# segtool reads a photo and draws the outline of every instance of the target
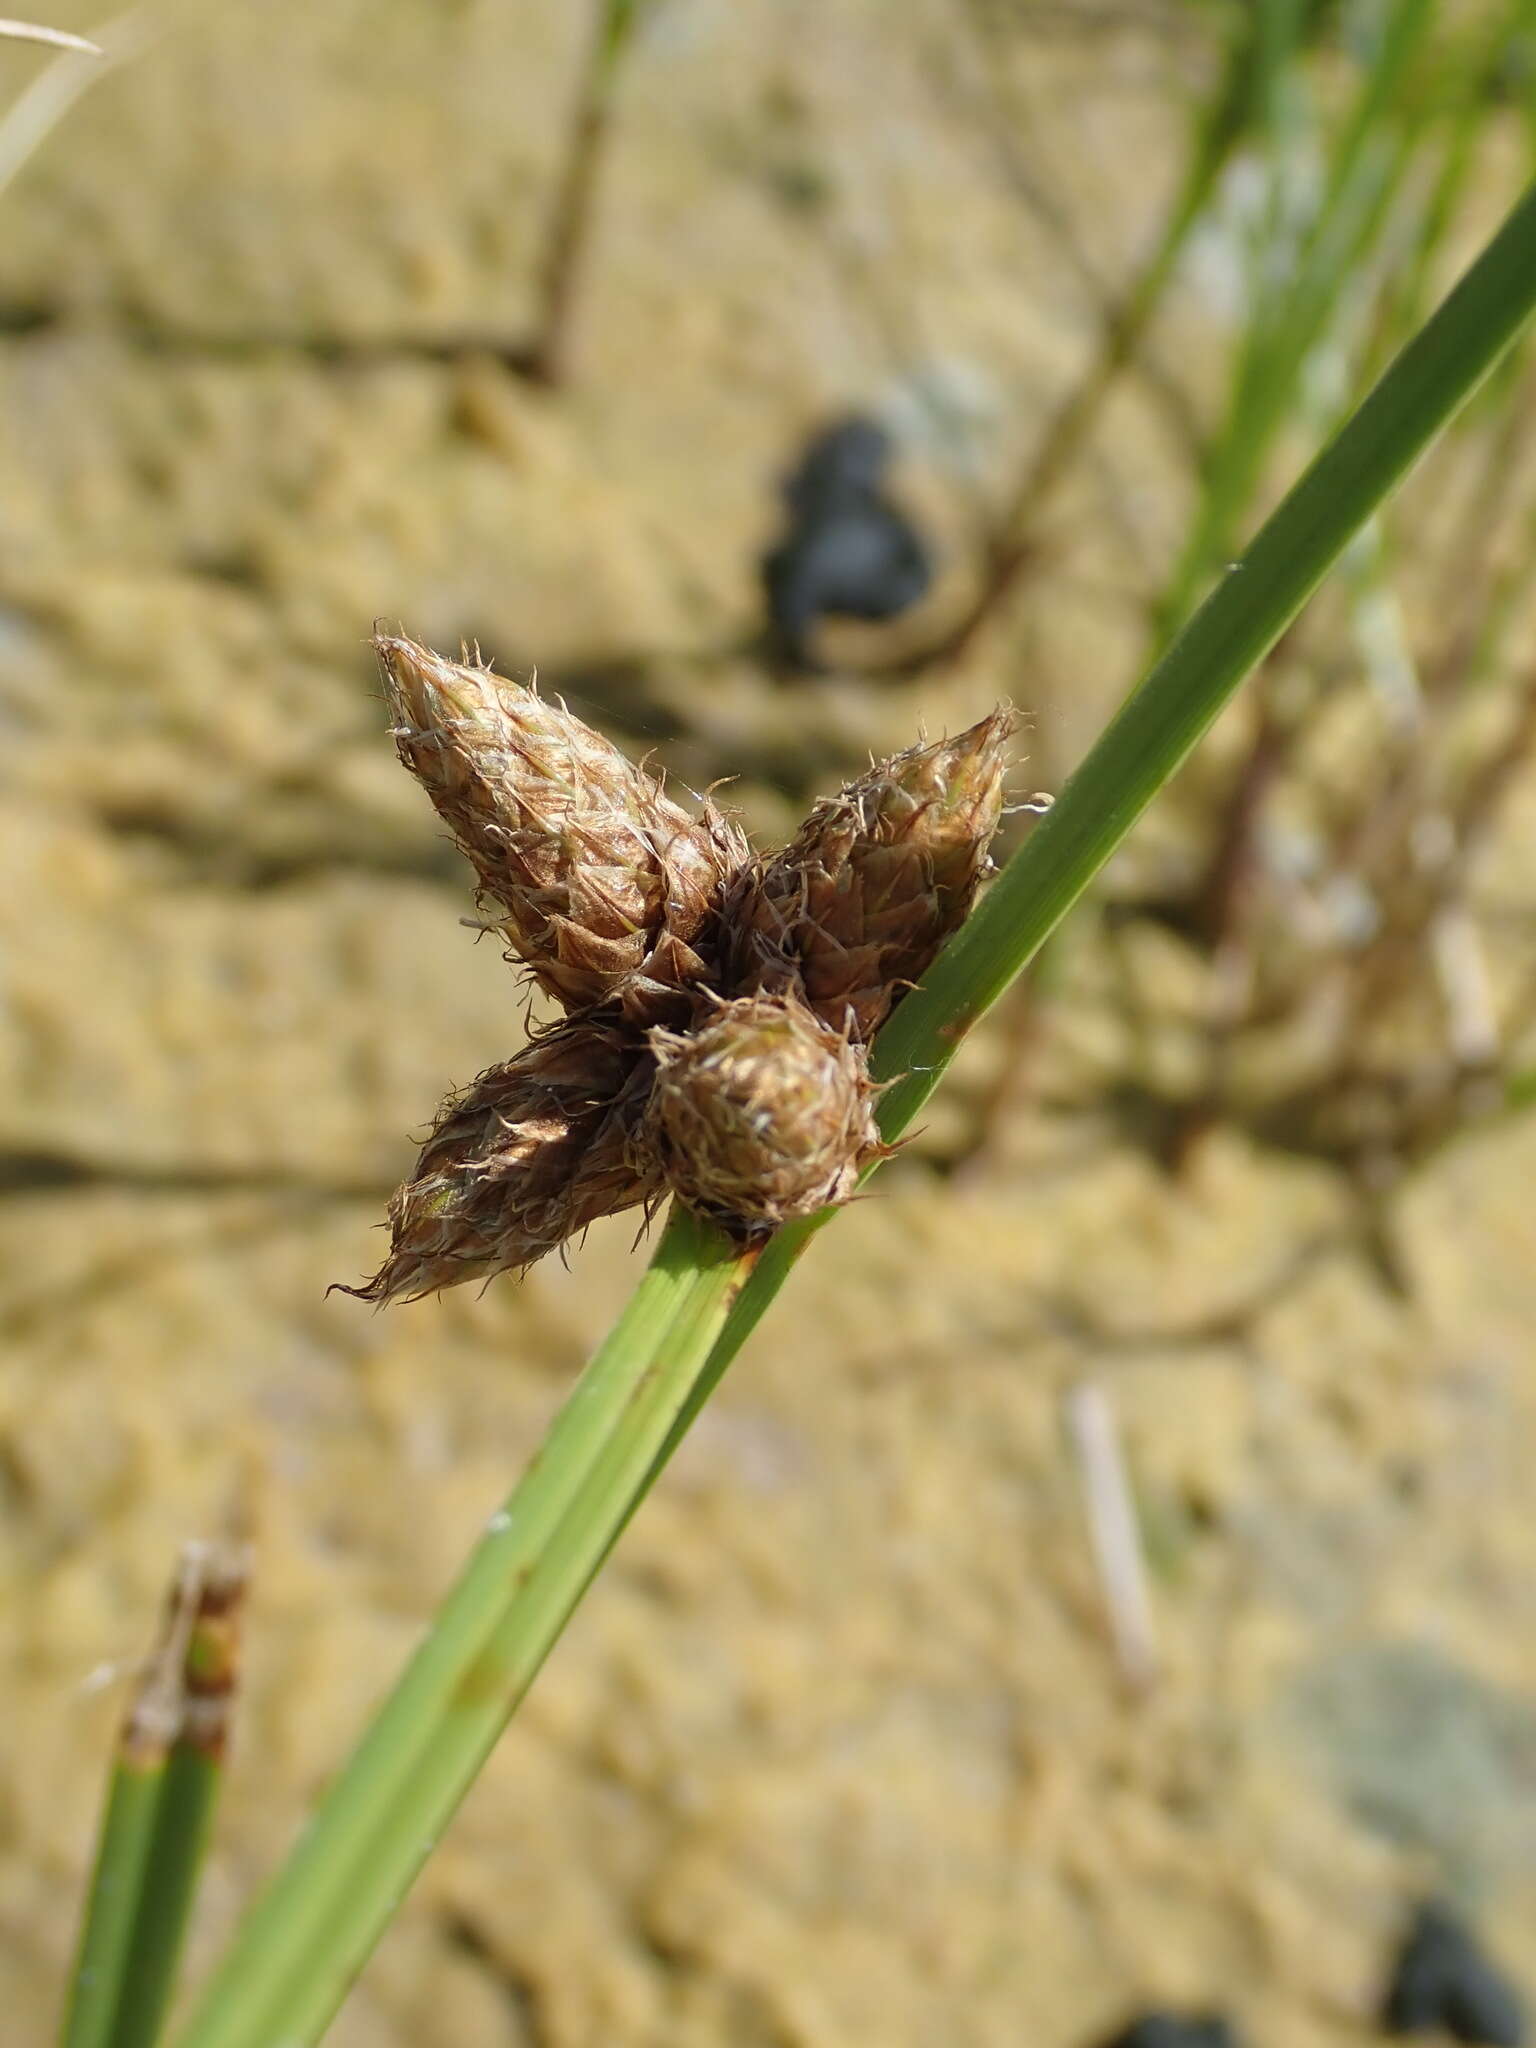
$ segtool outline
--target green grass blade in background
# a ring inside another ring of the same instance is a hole
[[[185,1596],[190,1610],[180,1665],[180,1731],[165,1763],[148,1860],[143,1872],[132,1949],[111,2048],[156,2048],[171,2004],[198,1883],[206,1857],[219,1793],[238,1672],[238,1639],[249,1568],[245,1545],[191,1545],[183,1566]]]
[[[962,650],[1031,551],[1033,529],[1053,494],[1072,471],[1119,380],[1137,356],[1175,278],[1193,233],[1205,219],[1228,164],[1256,129],[1274,117],[1292,67],[1331,12],[1326,0],[1257,0],[1251,12],[1235,17],[1229,27],[1231,42],[1221,83],[1196,123],[1185,171],[1155,245],[1119,303],[1109,313],[1097,346],[1080,375],[1050,417],[1001,514],[990,547],[992,561],[979,590],[962,615],[925,654],[925,661],[944,658]]]
[[[158,1818],[167,1765],[163,1749],[142,1756],[128,1752],[125,1741],[113,1767],[83,1928],[71,1979],[70,1998],[60,2038],[62,2048],[117,2048],[133,1949],[133,1937]]]
[[[202,1773],[189,1771],[185,1754],[189,1665],[207,1580],[208,1554],[202,1545],[189,1545],[178,1563],[155,1648],[137,1677],[121,1727],[61,2039],[64,2048],[153,2048],[164,2013],[206,1839],[212,1792]]]
[[[753,1269],[716,1234],[676,1215],[638,1291],[559,1416],[544,1450],[487,1534],[399,1686],[208,1987],[180,2048],[305,2048],[316,2040],[611,1544],[787,1273],[811,1228],[782,1232]],[[1010,982],[1081,894],[1346,546],[1508,346],[1536,304],[1536,189],[1532,189],[1432,320],[1293,490],[1114,720],[1040,826],[878,1041],[878,1069],[894,1081],[881,1105],[887,1135],[903,1130],[928,1096],[967,1030]]]
[[[317,2040],[551,1646],[611,1542],[616,1522],[645,1479],[752,1263],[718,1235],[677,1213],[628,1308],[564,1405],[542,1450],[485,1534],[411,1665],[319,1809],[293,1856],[247,1919],[181,2038],[184,2048],[294,2048]]]
[[[131,1967],[115,2029],[109,2037],[113,2048],[152,2048],[159,2041],[172,1996],[197,1884],[206,1855],[222,1774],[215,1760],[179,1743],[165,1765],[148,1861],[145,1867],[133,1932]]]
[[[1420,144],[1421,127],[1408,117],[1412,102],[1406,88],[1414,64],[1421,61],[1436,13],[1432,0],[1392,0],[1383,20],[1379,45],[1363,68],[1354,106],[1327,156],[1323,187],[1315,211],[1284,274],[1269,260],[1251,282],[1254,308],[1233,374],[1225,418],[1178,565],[1158,603],[1156,638],[1165,642],[1242,526],[1282,428],[1291,415],[1297,379],[1307,359],[1354,298],[1363,265],[1377,243]],[[1298,118],[1281,106],[1271,108],[1268,152],[1275,205],[1286,173],[1287,134]]]
[[[1421,321],[1430,298],[1430,281],[1479,158],[1479,146],[1485,131],[1487,105],[1518,43],[1536,33],[1536,4],[1531,0],[1512,0],[1503,14],[1492,17],[1480,35],[1474,34],[1450,53],[1446,68],[1443,130],[1436,143],[1439,154],[1428,190],[1419,208],[1413,244],[1387,284],[1380,328],[1387,347],[1393,346]],[[1370,365],[1374,371],[1383,356],[1377,355]]]
[[[235,1651],[248,1567],[244,1546],[188,1544],[177,1566],[159,1640],[136,1684],[123,1722],[61,2041],[64,2048],[155,2048],[169,2007],[196,1888],[206,1855],[236,1677]]]

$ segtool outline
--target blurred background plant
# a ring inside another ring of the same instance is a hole
[[[1345,587],[1271,655],[1251,702],[1232,721],[1229,762],[1201,764],[1179,799],[1184,848],[1169,847],[1147,894],[1119,891],[1075,965],[1120,979],[1131,1024],[1113,1072],[1096,1078],[1172,1164],[1214,1123],[1238,1121],[1265,1142],[1340,1162],[1366,1197],[1475,1117],[1524,1101],[1533,990],[1496,985],[1475,875],[1536,730],[1526,640],[1531,509],[1517,482],[1527,379],[1517,357],[1435,453],[1437,519],[1385,517],[1355,543]],[[1230,320],[1231,362],[1224,402],[1193,434],[1194,497],[1182,546],[1146,601],[1153,646],[1166,637],[1215,573],[1298,439],[1327,430],[1347,398],[1416,325],[1481,147],[1490,147],[1489,107],[1518,103],[1529,151],[1532,9],[1519,6],[1448,24],[1428,5],[1253,11],[1229,85],[1201,130],[1188,183],[1133,304],[1138,331],[1168,284],[1167,246],[1181,250]],[[1038,995],[1020,1006],[987,1121],[1026,1079],[1019,1041],[1042,1030]],[[1347,75],[1303,61],[1326,26],[1359,66]],[[1039,487],[1010,517],[1017,532],[1039,517]],[[1159,1001],[1172,969],[1183,1000]]]
[[[1019,788],[1058,787],[1112,707],[1532,174],[1534,9],[1528,4],[1003,4],[755,6],[418,7],[165,11],[146,63],[0,51],[17,96],[0,128],[0,698],[9,731],[1,1318],[14,1361],[0,1422],[19,1762],[0,1808],[0,1971],[45,2039],[87,1858],[105,1708],[59,1712],[84,1669],[133,1653],[171,1542],[216,1520],[233,1439],[266,1460],[263,1650],[199,1957],[277,1854],[634,1275],[622,1225],[524,1287],[372,1322],[320,1290],[375,1263],[371,1226],[434,1096],[517,1046],[499,963],[453,928],[463,882],[389,760],[362,635],[379,613],[444,646],[470,638],[696,788],[720,778],[763,838],[875,754],[1014,697],[1034,728]],[[1254,2011],[1324,2042],[1360,2040],[1399,1893],[1431,1877],[1514,1922],[1530,1896],[1536,1649],[1510,1621],[1530,1558],[1518,1454],[1536,1425],[1515,1371],[1532,1314],[1519,1239],[1536,1048],[1529,349],[1520,349],[1462,417],[958,1067],[922,1135],[781,1324],[645,1518],[334,2034],[337,2041],[921,2040],[965,2012],[968,2038],[1085,2042],[1135,1995],[1256,1987]],[[777,672],[758,583],[782,480],[814,435],[855,409],[890,435],[893,494],[937,564],[932,593],[896,622],[821,621],[815,675]],[[1129,1610],[1102,1507],[1119,1456],[1134,1545]],[[1107,1402],[1108,1436],[1072,1429],[1088,1374]]]

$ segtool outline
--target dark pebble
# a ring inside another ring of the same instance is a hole
[[[1385,2032],[1398,2035],[1444,2031],[1461,2042],[1486,2044],[1486,2048],[1519,2048],[1527,2037],[1521,2000],[1507,1978],[1486,1958],[1469,1929],[1442,1904],[1427,1901],[1418,1908],[1402,1943],[1382,2005],[1381,2022]]]
[[[1239,2038],[1226,2020],[1217,2015],[1176,2015],[1155,2011],[1139,2015],[1102,2044],[1100,2048],[1240,2048]]]
[[[895,617],[924,595],[932,577],[927,547],[903,513],[883,495],[883,479],[892,452],[888,434],[875,421],[855,414],[826,429],[811,441],[784,487],[788,527],[761,565],[769,616],[781,655],[794,667],[817,666],[811,639],[820,620],[831,616],[881,622]]]

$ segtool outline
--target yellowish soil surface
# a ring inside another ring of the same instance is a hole
[[[528,1279],[379,1315],[324,1288],[370,1269],[384,1200],[439,1096],[520,1041],[521,1007],[506,967],[461,929],[466,880],[390,751],[363,642],[374,617],[530,664],[686,781],[744,771],[743,811],[767,835],[862,755],[1016,697],[1038,721],[1026,783],[1057,778],[1132,671],[1138,629],[1104,594],[1168,515],[1158,412],[1133,388],[1076,514],[1102,522],[1098,566],[942,678],[774,686],[744,653],[775,476],[807,422],[854,400],[914,421],[903,479],[951,555],[1092,336],[1092,304],[1017,179],[1020,127],[1103,275],[1145,243],[1178,167],[1175,103],[1198,54],[1133,34],[1042,35],[1009,87],[1010,128],[961,9],[932,0],[664,0],[627,72],[569,392],[533,391],[488,356],[425,360],[413,340],[519,333],[581,47],[581,8],[283,3],[167,12],[159,39],[88,98],[0,201],[0,1332],[0,2002],[7,2045],[49,2040],[67,1968],[118,1695],[90,1679],[141,1651],[176,1547],[251,1499],[259,1546],[237,1746],[193,1962],[202,1968],[358,1729],[639,1270],[623,1220]],[[1530,1207],[1536,1132],[1518,1127],[1458,1144],[1386,1211],[1401,1292],[1385,1285],[1342,1180],[1217,1133],[1177,1184],[1099,1121],[1021,1111],[968,1182],[902,1163],[808,1260],[607,1569],[332,2032],[338,2048],[1075,2048],[1145,1998],[1228,2004],[1261,2048],[1360,2043],[1405,1895],[1427,1879],[1460,1889],[1513,1959],[1536,1910],[1536,1401]],[[1061,1404],[1086,1379],[1113,1398],[1145,1516],[1162,1677],[1143,1697],[1118,1681]],[[1080,1023],[1090,1047],[1117,1029],[1104,991]],[[0,79],[19,86],[45,59],[0,51]],[[932,426],[937,391],[970,422],[948,439]]]

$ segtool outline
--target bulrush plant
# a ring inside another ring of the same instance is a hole
[[[399,758],[422,785],[477,873],[482,907],[530,978],[569,1014],[443,1105],[414,1172],[389,1205],[390,1253],[358,1295],[378,1303],[415,1299],[464,1281],[521,1271],[601,1218],[672,1194],[743,1243],[849,1198],[864,1168],[881,1154],[867,1065],[869,1040],[971,909],[1001,815],[1007,744],[1018,721],[1002,707],[957,737],[903,751],[819,805],[787,848],[763,859],[708,799],[695,820],[648,774],[566,708],[468,658],[450,661],[400,635],[376,638]]]
[[[399,638],[381,643],[402,751],[464,844],[511,949],[569,1016],[448,1106],[394,1212],[392,1258],[364,1292],[385,1301],[525,1265],[570,1222],[650,1198],[650,1174],[681,1197],[633,1294],[564,1402],[536,1456],[490,1518],[409,1664],[323,1795],[307,1829],[242,1924],[175,2036],[176,2048],[314,2048],[616,1541],[834,1203],[910,1124],[974,1024],[1040,948],[1358,532],[1509,347],[1536,307],[1536,187],[1524,195],[1455,289],[1281,502],[1118,713],[981,903],[967,916],[1000,808],[1008,714],[874,770],[816,814],[786,852],[758,860],[724,821],[688,819],[654,783],[566,713],[471,662],[448,663]],[[125,1981],[90,2002],[101,2024],[69,2048],[148,2039],[114,2028],[134,1997]],[[117,1880],[101,1899],[104,1942],[128,1925]]]

